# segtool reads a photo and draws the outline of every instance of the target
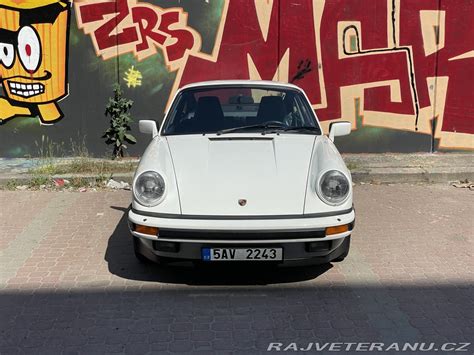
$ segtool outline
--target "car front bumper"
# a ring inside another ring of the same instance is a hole
[[[133,210],[129,210],[129,228],[134,237],[139,239],[140,249],[145,256],[151,257],[156,256],[164,258],[201,260],[201,249],[205,247],[226,247],[230,248],[261,247],[283,247],[283,264],[291,264],[296,262],[307,263],[324,263],[340,256],[345,238],[351,235],[355,219],[355,213],[352,209],[335,213],[327,213],[299,216],[263,216],[259,217],[191,216],[154,214]],[[324,235],[326,227],[350,224],[349,231],[328,236]],[[160,230],[156,236],[137,232],[133,229],[136,224],[152,227],[156,227]],[[180,245],[176,251],[164,251],[160,249],[159,242],[172,242]]]

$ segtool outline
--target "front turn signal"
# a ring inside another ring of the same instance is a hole
[[[338,234],[343,233],[349,231],[349,224],[345,224],[347,225],[343,225],[331,227],[326,228],[326,236]]]
[[[135,231],[139,233],[151,235],[155,235],[154,236],[158,235],[158,228],[154,227],[147,226],[136,224],[135,227]]]

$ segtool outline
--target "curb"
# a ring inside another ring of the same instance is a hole
[[[358,183],[393,184],[400,183],[448,183],[454,181],[463,181],[465,180],[474,181],[474,169],[468,168],[450,168],[452,169],[433,168],[428,170],[421,168],[412,167],[408,168],[382,168],[356,169],[351,171],[353,182]],[[6,175],[0,176],[0,186],[6,186],[8,183],[13,182],[18,185],[29,183],[34,175],[26,174],[19,174],[17,175]],[[79,174],[71,174],[69,175],[54,175],[50,178],[60,178],[70,180],[78,178],[92,182],[96,182],[97,176],[93,175]],[[113,175],[113,179],[117,181],[123,181],[131,184],[133,179],[134,173],[117,173]]]
[[[5,186],[9,183],[14,182],[16,185],[27,184],[31,181],[34,176],[29,174],[20,174],[16,175],[8,175],[0,176],[0,186]],[[50,176],[44,175],[51,179],[64,179],[66,180],[81,179],[85,180],[89,182],[96,182],[98,177],[99,176],[94,175],[80,174],[71,174],[69,175],[54,175]],[[131,184],[133,179],[134,173],[114,173],[112,178],[117,181],[123,181]]]
[[[373,168],[369,170],[357,170],[351,171],[352,177],[354,183],[375,183],[384,184],[407,183],[448,183],[454,181],[463,181],[465,180],[474,181],[474,169],[468,168],[452,168],[448,170],[441,168],[433,168],[428,170],[421,168],[399,168],[395,169],[389,168]]]
[[[394,184],[401,183],[448,183],[456,181],[474,181],[474,155],[470,153],[362,153],[346,153],[341,155],[351,172],[354,183]],[[10,183],[17,185],[27,185],[39,175],[28,173],[36,161],[29,159],[6,159],[0,158],[0,186],[4,186]],[[69,180],[81,179],[96,183],[98,175],[90,173],[80,174],[69,173],[50,176],[42,175],[51,178],[61,178]],[[131,183],[135,172],[123,170],[126,172],[111,174],[114,180]],[[75,160],[77,158],[63,158],[56,160],[57,164]],[[139,159],[130,159],[116,164],[127,163],[137,163]],[[91,161],[104,161],[104,159],[86,158]]]

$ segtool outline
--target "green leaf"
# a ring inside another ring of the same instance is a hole
[[[137,141],[135,137],[133,135],[129,134],[125,134],[125,138],[129,141],[129,143],[135,144]]]

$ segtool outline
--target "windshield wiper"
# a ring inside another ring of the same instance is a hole
[[[288,128],[287,125],[283,124],[284,123],[279,124],[275,123],[271,122],[273,123],[262,124],[252,125],[237,127],[221,130],[215,133],[218,135],[237,132],[242,131],[262,129],[265,131],[268,129],[283,129]]]
[[[298,126],[294,127],[287,127],[281,128],[282,131],[289,132],[293,131],[298,132],[316,132],[320,134],[320,130],[318,127],[310,126]]]

